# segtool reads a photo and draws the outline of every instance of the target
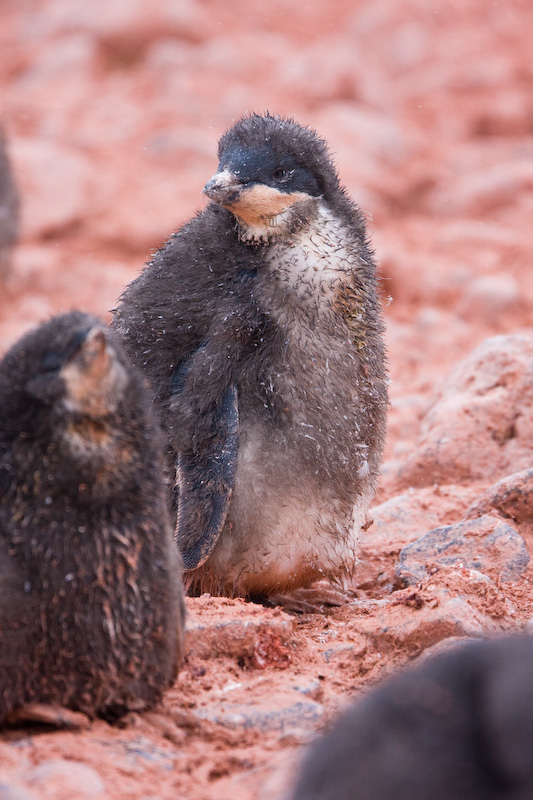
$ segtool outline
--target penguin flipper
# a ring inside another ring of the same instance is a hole
[[[178,492],[178,510],[175,537],[181,553],[185,570],[193,570],[205,562],[215,547],[225,523],[230,504],[237,459],[239,418],[237,389],[230,385],[224,394],[213,418],[211,442],[200,452],[177,453],[176,481]]]

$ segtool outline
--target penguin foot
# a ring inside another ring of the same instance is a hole
[[[5,720],[8,726],[17,727],[23,726],[29,724],[41,724],[51,726],[58,729],[79,730],[88,729],[91,724],[90,720],[84,713],[74,711],[58,705],[39,703],[33,703],[14,709],[8,713]]]
[[[273,606],[279,606],[289,613],[307,614],[312,613],[324,613],[329,608],[342,606],[353,600],[353,592],[336,587],[326,580],[314,582],[311,586],[300,588],[286,594],[274,595],[265,599],[262,604]]]

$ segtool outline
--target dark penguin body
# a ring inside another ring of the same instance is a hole
[[[387,399],[381,317],[373,259],[367,245],[363,218],[340,186],[326,145],[314,132],[289,120],[254,115],[240,121],[219,140],[219,171],[203,190],[214,202],[178,231],[122,296],[112,324],[137,366],[149,377],[168,437],[177,478],[177,537],[184,559],[189,590],[253,596],[289,591],[321,577],[336,578],[354,567],[358,537],[374,492],[383,445]]]
[[[528,800],[533,797],[533,674],[533,638],[524,636],[460,645],[450,652],[434,656],[420,666],[409,668],[371,692],[341,716],[329,731],[311,747],[304,759],[291,800],[415,800]]]
[[[163,470],[163,440],[142,380],[104,324],[90,315],[73,312],[57,317],[24,336],[0,361],[0,723],[10,711],[34,703],[62,705],[92,716],[114,717],[153,706],[175,679],[183,651],[183,591],[180,560],[174,544],[162,474]]]
[[[12,251],[17,239],[19,222],[19,200],[8,154],[5,136],[0,128],[0,283],[7,275],[10,267]]]

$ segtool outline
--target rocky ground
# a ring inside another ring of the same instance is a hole
[[[533,197],[533,68],[531,57],[533,6],[525,0],[446,0],[434,6],[422,0],[312,0],[304,5],[253,0],[92,0],[3,0],[0,33],[0,109],[22,200],[21,239],[0,298],[0,353],[27,328],[57,311],[78,306],[106,317],[120,292],[167,235],[202,205],[201,188],[216,168],[215,148],[218,135],[246,110],[286,113],[318,129],[331,142],[343,181],[364,210],[381,267],[392,387],[388,444],[372,527],[364,535],[350,604],[298,616],[236,600],[208,598],[189,600],[188,660],[159,712],[129,720],[120,729],[99,721],[83,732],[11,731],[0,737],[0,796],[1,800],[132,799],[245,800],[279,797],[289,782],[301,748],[349,699],[424,652],[458,640],[531,626],[533,523],[533,283],[531,272]]]

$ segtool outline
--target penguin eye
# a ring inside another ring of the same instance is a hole
[[[272,173],[272,178],[279,182],[286,182],[294,175],[294,170],[286,169],[288,168],[278,167]]]
[[[41,362],[41,373],[49,373],[58,372],[64,364],[64,357],[56,353],[50,352],[45,355]]]

